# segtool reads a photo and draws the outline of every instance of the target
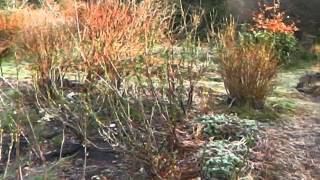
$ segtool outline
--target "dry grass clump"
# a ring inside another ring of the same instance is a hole
[[[274,55],[274,51],[271,45],[267,42],[259,42],[255,44],[250,42],[246,42],[246,40],[238,40],[235,31],[235,24],[231,22],[225,30],[225,31],[220,34],[220,40],[223,46],[223,52],[221,53],[220,70],[221,74],[223,77],[226,90],[229,95],[235,102],[244,103],[248,103],[257,108],[262,107],[266,96],[272,89],[272,81],[276,74],[278,65],[278,62]]]
[[[106,75],[114,81],[118,81],[124,72],[131,71],[125,67],[127,63],[131,64],[136,62],[132,60],[140,55],[144,55],[150,44],[154,43],[159,30],[161,13],[156,9],[159,7],[153,7],[153,1],[146,1],[139,3],[129,1],[123,2],[116,0],[110,0],[97,3],[66,2],[59,5],[54,3],[48,8],[34,9],[30,7],[13,10],[6,19],[0,17],[0,28],[7,29],[14,28],[14,41],[18,45],[21,56],[28,55],[31,59],[35,61],[33,64],[38,73],[37,78],[43,83],[51,79],[53,66],[57,66],[60,71],[65,68],[66,64],[76,64],[79,71],[83,72],[87,81],[92,82]],[[74,50],[78,55],[77,59],[64,57],[63,64],[61,61],[61,54],[66,55]]]
[[[70,30],[74,29],[73,18],[64,16],[61,9],[61,12],[57,5],[50,8],[41,8],[37,9],[29,6],[23,8],[11,9],[4,12],[0,13],[0,32],[6,40],[10,41],[10,45],[16,49],[17,64],[28,59],[35,73],[35,80],[41,85],[47,84],[60,78],[64,75],[67,68],[66,64],[70,64],[70,55],[73,46],[70,46],[71,38]]]

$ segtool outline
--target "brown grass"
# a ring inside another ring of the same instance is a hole
[[[237,40],[235,29],[235,24],[231,22],[228,26],[225,31],[220,34],[220,40],[223,45],[223,52],[221,53],[220,70],[221,75],[223,76],[225,87],[229,96],[234,100],[242,104],[244,103],[248,103],[256,107],[262,105],[267,95],[272,89],[272,81],[276,74],[278,65],[277,61],[275,58],[272,46],[266,42],[261,42],[254,44],[245,40]]]

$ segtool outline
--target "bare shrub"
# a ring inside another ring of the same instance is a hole
[[[57,80],[63,80],[66,73],[70,71],[86,79],[77,83],[89,88],[85,91],[76,91],[76,89],[68,89],[52,88],[55,96],[44,96],[35,89],[36,100],[35,104],[43,113],[52,115],[54,120],[61,121],[66,128],[71,130],[73,136],[83,144],[84,148],[92,146],[99,146],[90,141],[91,137],[101,136],[114,150],[120,151],[134,159],[137,167],[143,167],[154,179],[172,179],[182,177],[183,173],[178,162],[177,154],[182,144],[177,137],[177,124],[185,119],[192,108],[195,87],[208,65],[208,58],[200,52],[202,43],[196,37],[202,13],[194,15],[191,20],[192,24],[185,27],[184,23],[173,30],[170,25],[173,20],[164,13],[160,12],[149,0],[137,4],[112,0],[94,4],[88,4],[84,7],[75,8],[75,13],[69,13],[77,23],[71,27],[65,22],[58,25],[49,23],[33,28],[26,28],[21,31],[19,43],[23,55],[27,55],[32,59],[31,63],[36,70],[34,75],[39,79],[38,84],[51,84],[55,86]],[[180,40],[182,48],[177,50],[175,35],[175,30],[186,33],[187,38]],[[121,87],[117,82],[121,80]],[[164,44],[155,44],[159,42]]]
[[[60,11],[57,6],[53,6],[52,9],[47,8],[35,9],[29,6],[19,9],[13,9],[8,13],[6,21],[0,21],[6,24],[2,26],[7,30],[10,31],[10,38],[16,49],[16,54],[17,62],[28,61],[35,72],[34,77],[40,86],[51,84],[50,83],[62,78],[72,63],[73,59],[72,59],[74,47],[72,38],[72,34],[74,30],[74,19],[63,15]]]
[[[81,65],[86,74],[89,81],[95,80],[99,77],[109,74],[113,81],[119,81],[123,69],[124,61],[142,55],[145,51],[146,43],[154,31],[155,25],[159,25],[159,14],[147,1],[139,4],[135,4],[132,2],[123,3],[117,0],[112,0],[110,1],[105,1],[95,4],[89,4],[83,9],[79,11],[79,17],[81,40],[81,47],[83,62]]]
[[[24,54],[24,58],[29,57],[29,59],[32,63],[31,64],[32,69],[36,72],[35,77],[39,85],[48,85],[54,82],[63,78],[67,72],[72,65],[73,61],[72,56],[73,46],[71,38],[69,31],[63,27],[56,26],[50,25],[40,27],[24,29],[20,36],[18,45],[20,49],[20,60]]]

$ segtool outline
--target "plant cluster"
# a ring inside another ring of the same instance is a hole
[[[132,1],[124,2],[116,0],[106,1],[98,3],[85,3],[77,4],[73,7],[33,10],[29,13],[23,12],[24,17],[34,14],[42,14],[43,18],[24,26],[17,34],[16,39],[18,62],[28,61],[33,68],[34,86],[29,94],[23,95],[30,98],[30,103],[38,115],[38,120],[42,122],[46,119],[58,124],[62,124],[84,147],[97,146],[90,141],[91,136],[98,136],[114,149],[124,152],[131,157],[153,177],[160,179],[178,177],[182,174],[175,156],[178,142],[176,135],[177,123],[187,116],[192,107],[196,84],[205,71],[210,59],[205,55],[199,53],[201,42],[196,38],[199,14],[194,15],[192,27],[174,27],[180,32],[187,32],[187,38],[181,42],[183,47],[177,54],[174,46],[175,38],[169,22],[173,22],[166,10],[160,11],[150,0],[138,3]],[[31,121],[25,129],[29,130],[38,123]],[[37,137],[32,144],[37,144]]]
[[[286,17],[285,12],[283,12],[280,8],[280,2],[272,2],[274,3],[260,5],[259,11],[253,14],[253,22],[254,22],[253,26],[253,30],[266,30],[271,32],[278,33],[292,34],[298,30],[294,22],[286,22]]]
[[[207,144],[203,151],[204,161],[202,169],[202,174],[203,172],[204,179],[237,179],[240,174],[242,169],[246,162],[246,156],[248,152],[248,148],[243,141],[235,141],[231,142],[227,140],[220,140],[216,141],[212,141]]]
[[[12,33],[17,34],[19,31],[33,27],[34,28],[42,26],[49,23],[51,24],[54,23],[59,23],[64,21],[60,19],[63,17],[57,15],[57,13],[55,9],[50,10],[45,8],[41,9],[35,9],[31,7],[24,7],[26,8],[18,9],[13,9],[9,11],[3,11],[5,10],[0,11],[0,31],[8,31]]]
[[[202,125],[203,123],[204,127],[204,132],[207,136],[216,138],[217,139],[240,140],[243,138],[250,136],[255,133],[257,132],[257,126],[255,121],[253,120],[241,119],[235,115],[231,115],[219,114],[217,115],[203,116],[199,119]]]
[[[132,3],[123,4],[119,1],[115,1],[107,1],[97,4],[90,4],[79,13],[79,20],[82,38],[81,41],[81,50],[83,54],[83,67],[86,71],[88,80],[96,79],[98,77],[102,77],[106,74],[112,75],[111,78],[115,79],[119,79],[121,75],[119,73],[121,68],[126,69],[124,61],[127,61],[144,53],[148,45],[148,38],[152,38],[155,26],[159,27],[159,15],[157,11],[145,2],[137,6]]]
[[[219,40],[222,45],[222,51],[220,54],[220,59],[219,63],[220,67],[220,72],[223,78],[225,87],[228,94],[231,99],[232,103],[247,104],[256,108],[263,108],[264,101],[267,95],[272,89],[273,83],[272,81],[276,74],[278,67],[278,62],[274,52],[273,46],[268,42],[260,42],[254,43],[238,37],[235,31],[235,24],[231,21],[225,29],[219,36]]]
[[[23,19],[22,19],[18,16],[14,14],[10,14],[0,11],[0,37],[2,38],[11,39],[7,37],[8,36],[10,37],[11,34],[16,31],[20,29]]]
[[[201,156],[202,154],[203,158],[202,170],[204,179],[236,179],[244,172],[247,167],[248,153],[250,152],[250,148],[255,144],[253,142],[258,131],[256,123],[254,120],[241,119],[234,115],[218,114],[220,115],[216,115],[204,116],[199,119],[204,126],[204,132],[206,136],[209,136],[210,141],[202,149]]]
[[[181,9],[179,18],[173,16],[177,7],[171,9],[161,8],[154,0],[137,1],[102,0],[98,2],[70,2],[66,1],[60,4],[51,1],[46,2],[48,6],[40,9],[30,8],[19,9],[0,21],[1,28],[14,30],[13,41],[16,45],[15,52],[18,64],[27,61],[32,66],[33,84],[24,87],[17,85],[17,90],[7,82],[20,96],[2,98],[0,110],[4,121],[0,121],[0,133],[12,133],[12,147],[18,143],[20,135],[27,139],[34,155],[46,165],[46,159],[43,153],[44,149],[34,128],[40,123],[49,122],[63,129],[62,142],[53,142],[63,149],[66,133],[82,145],[86,154],[87,148],[94,147],[103,149],[100,144],[95,144],[91,139],[99,137],[114,150],[121,151],[133,158],[137,167],[147,170],[151,178],[160,179],[181,179],[183,172],[178,154],[184,154],[178,127],[180,122],[188,118],[193,109],[193,105],[196,98],[197,83],[206,72],[213,57],[203,48],[204,43],[198,39],[204,14],[201,10],[186,13]],[[220,59],[220,71],[228,94],[234,103],[246,103],[259,108],[272,87],[272,81],[278,66],[272,43],[266,40],[255,42],[237,35],[235,31],[235,25],[231,23],[218,37],[213,37],[217,31],[210,32],[212,42],[218,40],[221,46]],[[247,153],[256,129],[254,121],[242,120],[234,116],[222,115],[200,117],[206,136],[217,141],[210,141],[202,153],[204,160],[203,172],[206,178],[235,178],[244,166]],[[83,178],[91,178],[86,176],[86,156],[84,156]],[[23,167],[24,163],[18,162],[19,168]],[[23,136],[26,131],[32,136]],[[19,171],[19,175],[23,177],[23,171]],[[184,38],[176,37],[182,34]],[[220,4],[223,1],[214,1]],[[9,156],[8,167],[11,161]]]
[[[266,4],[260,5],[259,11],[253,14],[252,21],[253,19],[253,24],[251,28],[251,32],[249,32],[248,36],[252,36],[251,39],[254,43],[258,41],[261,42],[270,41],[274,47],[277,53],[278,58],[282,64],[290,63],[292,57],[297,50],[298,46],[296,45],[298,44],[294,34],[298,29],[293,21],[290,22],[286,17],[285,13],[280,8],[280,2],[275,2],[271,4]]]
[[[247,33],[242,33],[242,37],[253,42],[253,43],[260,42],[270,42],[272,46],[274,46],[275,51],[280,64],[288,64],[292,62],[297,54],[297,51],[299,51],[298,46],[298,42],[294,35],[282,33],[275,33],[267,31],[263,31],[259,30],[260,31],[256,31]]]
[[[41,87],[52,85],[55,82],[61,82],[64,77],[69,70],[73,67],[74,49],[74,44],[70,40],[70,36],[68,31],[62,27],[52,25],[40,26],[42,27],[24,29],[22,33],[20,34],[18,46],[19,46],[19,54],[21,57],[28,58],[32,62],[31,65],[32,70],[34,70],[35,74],[34,78],[38,83]]]

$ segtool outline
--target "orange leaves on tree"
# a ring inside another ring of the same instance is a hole
[[[280,8],[280,3],[275,3],[275,2],[270,5],[264,4],[265,5],[260,5],[259,11],[255,13],[254,14],[252,20],[253,18],[254,23],[253,30],[266,30],[272,32],[277,32],[281,33],[292,34],[296,31],[298,30],[294,22],[286,22],[286,18],[285,14]]]

